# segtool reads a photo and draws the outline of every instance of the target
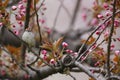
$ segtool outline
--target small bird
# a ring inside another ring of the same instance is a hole
[[[26,42],[27,44],[28,42],[29,47],[34,47],[35,45],[35,36],[33,32],[28,30],[27,30],[23,33],[22,38],[22,40]]]

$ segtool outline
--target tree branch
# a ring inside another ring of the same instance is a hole
[[[75,61],[74,65],[75,63],[75,67],[76,66],[80,69],[84,70],[82,71],[84,72],[91,77],[96,80],[101,80],[95,76],[94,73],[90,72],[87,68],[86,70],[86,66],[85,68],[80,62]],[[101,79],[104,80],[106,79]]]
[[[78,55],[76,59],[77,60],[79,60],[81,55],[82,50],[85,46],[88,41],[96,31],[100,28],[102,24],[104,24],[109,20],[111,19],[113,15],[112,15],[105,20],[97,27],[96,28],[89,36],[85,42],[84,44],[81,44],[83,45],[79,48],[78,53]],[[114,13],[116,14],[120,13],[120,10],[117,11],[117,12]]]
[[[26,13],[24,26],[24,30],[25,30],[29,27],[30,15],[30,9],[32,0],[27,0]],[[25,61],[25,57],[26,49],[26,45],[22,44],[21,55],[21,64],[23,64],[24,66]]]
[[[111,50],[110,45],[111,47],[112,38],[114,30],[114,24],[115,16],[116,8],[115,10],[116,0],[114,0],[113,6],[113,10],[112,21],[112,26],[110,32],[110,34],[108,40],[107,53],[107,71],[108,77],[109,79],[111,75],[110,72],[110,54]]]

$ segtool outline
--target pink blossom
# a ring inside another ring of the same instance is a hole
[[[103,30],[106,28],[105,24],[102,24],[101,27],[102,31]]]
[[[25,8],[23,4],[19,4],[18,7],[20,10],[21,10]]]
[[[81,58],[82,62],[83,61],[87,58],[83,56]]]
[[[91,22],[91,25],[97,25],[98,24],[98,20],[95,18],[93,18]]]
[[[96,44],[92,44],[94,45],[90,48],[95,49],[97,47]]]
[[[116,49],[115,54],[117,57],[120,53],[120,51],[118,50],[117,51]]]
[[[89,49],[89,52],[92,52],[92,49]]]
[[[17,20],[19,20],[23,17],[20,15],[16,14],[15,16]]]
[[[19,35],[19,31],[15,30],[14,29],[14,33],[17,35]]]
[[[45,20],[43,19],[38,20],[43,24],[45,23]]]
[[[113,43],[110,47],[111,50],[113,50],[115,46]]]
[[[42,53],[44,55],[48,54],[47,53],[47,51],[46,50],[42,50],[41,54]]]
[[[4,25],[2,24],[4,23],[0,22],[0,27]]]
[[[104,34],[105,37],[108,37],[109,35],[109,31],[106,31]]]
[[[120,22],[117,20],[114,21],[114,26],[117,27],[119,26]]]
[[[73,53],[74,57],[75,56],[79,54],[76,52]]]
[[[99,35],[100,33],[100,31],[96,31],[96,34]]]
[[[112,6],[111,8],[109,8],[110,11],[114,11],[113,10]]]
[[[107,3],[103,3],[103,8],[108,9],[109,5]]]
[[[68,43],[64,42],[63,41],[62,46],[66,48],[67,46],[68,48]]]
[[[18,23],[20,26],[24,26],[23,25],[22,21],[18,21]]]
[[[12,6],[12,10],[16,10],[17,8],[17,6]]]
[[[97,66],[101,63],[99,61],[95,63],[94,66]]]
[[[47,56],[45,54],[43,57],[43,60],[46,60],[47,58]]]
[[[67,49],[66,52],[69,53],[73,53],[73,51],[69,49]]]
[[[117,38],[118,41],[120,41],[120,38]]]
[[[99,14],[96,16],[100,19],[103,18],[103,15]]]
[[[53,59],[51,59],[50,62],[51,64],[55,64],[55,60]]]
[[[110,16],[111,15],[110,12],[107,11],[105,14],[105,16]]]
[[[87,17],[86,13],[83,13],[82,15],[82,19],[85,21]]]

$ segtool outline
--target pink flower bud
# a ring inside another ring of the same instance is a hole
[[[106,16],[110,16],[111,15],[110,12],[107,11],[105,14]]]
[[[20,26],[24,26],[23,25],[22,21],[18,21],[18,23]]]
[[[107,3],[103,3],[103,8],[108,9],[109,5]]]
[[[16,10],[17,8],[17,6],[12,6],[12,10]]]
[[[14,33],[17,35],[19,35],[19,31],[15,30],[14,29]]]
[[[120,41],[120,38],[117,38],[118,41]]]
[[[109,31],[106,31],[104,34],[105,37],[108,37],[109,35]]]
[[[46,60],[47,58],[47,56],[45,54],[43,57],[43,60]]]
[[[103,18],[103,15],[99,14],[96,16],[100,19]]]
[[[2,24],[4,23],[0,22],[0,27],[4,25]]]
[[[76,52],[73,53],[74,57],[75,56],[79,54]]]
[[[45,22],[45,20],[44,19],[40,19],[39,22],[41,22],[43,25]]]
[[[100,31],[96,31],[96,34],[99,35],[100,33]]]
[[[82,62],[83,61],[87,58],[83,56],[81,58]]]
[[[116,49],[115,54],[117,57],[120,53],[120,51],[118,50],[117,51]]]
[[[68,47],[68,44],[65,42],[63,42],[62,45],[64,47]]]
[[[99,61],[95,63],[94,66],[97,66],[101,63]]]
[[[102,23],[101,28],[102,30],[106,28],[107,27],[103,24]]]
[[[12,24],[12,28],[15,28],[17,26],[13,25]]]
[[[18,7],[20,9],[24,9],[25,8],[23,4],[19,4]]]
[[[120,22],[117,20],[114,21],[114,26],[117,27],[119,26]]]
[[[47,54],[47,51],[46,50],[42,50],[42,54],[45,55]]]
[[[17,15],[16,13],[15,18],[16,16],[16,20],[19,20],[23,17],[21,15]]]
[[[110,47],[111,50],[113,50],[115,46],[113,43]]]
[[[82,19],[85,21],[87,17],[86,13],[83,13],[82,15]]]
[[[97,25],[98,24],[98,20],[95,18],[93,18],[91,22],[91,25]]]
[[[73,51],[69,49],[67,49],[66,52],[69,53],[73,53]]]
[[[51,64],[55,64],[55,60],[53,59],[51,59],[50,62]]]

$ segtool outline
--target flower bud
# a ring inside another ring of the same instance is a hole
[[[55,60],[53,59],[51,59],[50,62],[51,64],[55,64]]]
[[[62,45],[64,47],[68,47],[68,44],[65,42],[63,42]]]
[[[13,11],[17,9],[17,6],[12,6],[12,9]]]

